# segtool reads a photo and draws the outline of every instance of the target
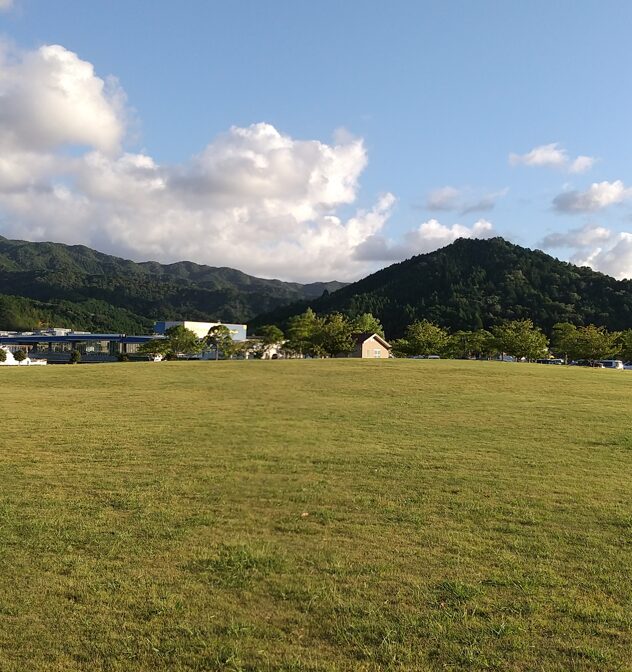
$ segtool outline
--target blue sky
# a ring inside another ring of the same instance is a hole
[[[632,197],[629,70],[632,5],[625,2],[277,2],[185,2],[178,6],[163,1],[0,0],[0,33],[4,54],[0,67],[0,128],[7,173],[31,175],[19,184],[12,178],[0,200],[0,235],[80,243],[133,258],[172,261],[182,258],[288,279],[351,279],[396,260],[446,244],[459,235],[500,235],[621,277],[632,277]],[[79,72],[82,63],[92,67],[68,109],[45,95],[67,75]],[[48,105],[63,132],[52,131],[40,112]],[[63,51],[40,51],[47,45],[58,45]],[[101,94],[95,82],[108,81]]]

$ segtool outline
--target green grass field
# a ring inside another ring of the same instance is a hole
[[[89,365],[0,370],[2,425],[0,437],[0,668],[1,672],[245,670],[326,671],[367,670],[632,670],[632,372],[479,362],[326,360]]]

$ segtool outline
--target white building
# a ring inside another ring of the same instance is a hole
[[[243,324],[236,324],[217,322],[176,321],[161,321],[155,323],[154,327],[156,334],[164,335],[167,329],[176,326],[183,326],[196,334],[197,338],[202,338],[206,336],[211,328],[220,325],[222,325],[228,328],[234,341],[245,341],[247,338],[247,325]]]

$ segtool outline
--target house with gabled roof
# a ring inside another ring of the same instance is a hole
[[[355,343],[355,348],[352,352],[348,354],[348,357],[357,358],[388,359],[390,355],[391,346],[383,337],[376,333],[364,332],[366,333],[354,333],[352,337]]]

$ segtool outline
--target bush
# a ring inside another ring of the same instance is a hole
[[[76,364],[80,362],[81,360],[81,353],[77,350],[72,350],[70,354],[69,364]]]
[[[25,360],[27,356],[24,350],[18,349],[14,354],[14,358],[17,362],[21,362]]]
[[[122,352],[117,354],[117,360],[120,362],[129,362],[130,360],[129,356],[126,352]]]
[[[0,362],[5,362],[7,357],[6,352],[5,350],[0,348]]]

